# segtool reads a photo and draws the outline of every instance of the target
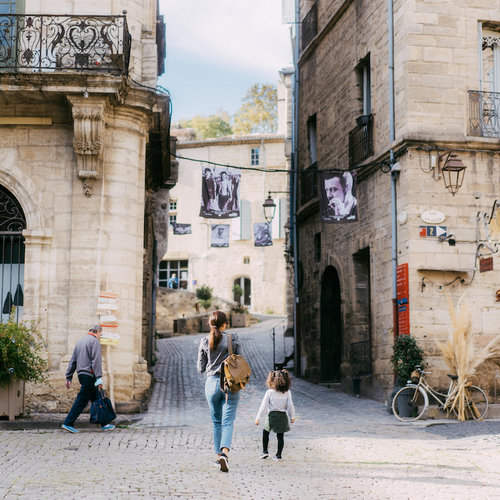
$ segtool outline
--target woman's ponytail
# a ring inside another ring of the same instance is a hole
[[[210,316],[209,321],[210,330],[209,339],[209,346],[210,350],[215,350],[219,344],[222,338],[222,333],[220,329],[223,325],[227,323],[227,318],[224,312],[218,310],[213,312]]]

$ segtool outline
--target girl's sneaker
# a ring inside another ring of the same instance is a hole
[[[282,457],[277,455],[273,457],[273,460],[277,460],[278,461],[282,460]]]
[[[228,461],[229,463],[228,458],[225,454],[221,454],[220,459],[219,457],[220,469],[223,472],[228,472],[229,470]]]
[[[263,452],[260,457],[262,459],[267,459],[269,457],[269,453],[267,452]]]

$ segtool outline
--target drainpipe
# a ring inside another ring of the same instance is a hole
[[[294,329],[294,371],[296,376],[302,375],[300,342],[301,342],[300,328],[299,321],[300,315],[298,285],[298,266],[299,260],[296,212],[297,214],[298,172],[298,122],[299,100],[299,71],[298,67],[300,39],[300,4],[299,0],[295,0],[295,14],[294,18],[295,24],[295,43],[293,47],[293,63],[294,67],[293,92],[292,133],[292,171],[290,186],[290,210],[291,232],[291,242],[293,250],[294,274],[294,302],[293,307]]]
[[[394,336],[398,335],[397,296],[397,205],[396,185],[398,174],[398,170],[394,169],[395,160],[394,155],[393,145],[395,141],[395,121],[394,68],[394,7],[393,0],[388,0],[388,19],[389,77],[389,109],[390,131],[390,156],[391,178],[391,218],[392,240],[392,281],[393,324]]]

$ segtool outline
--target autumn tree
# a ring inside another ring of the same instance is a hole
[[[277,132],[277,90],[275,85],[269,84],[254,84],[247,92],[246,96],[242,100],[242,105],[233,117],[233,129],[235,134],[258,133],[273,133]]]

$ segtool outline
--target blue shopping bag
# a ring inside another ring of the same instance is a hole
[[[116,418],[116,414],[113,407],[111,402],[103,389],[97,389],[97,395],[96,400],[91,404],[90,413],[90,423],[97,423],[103,426],[107,425],[111,422]]]

